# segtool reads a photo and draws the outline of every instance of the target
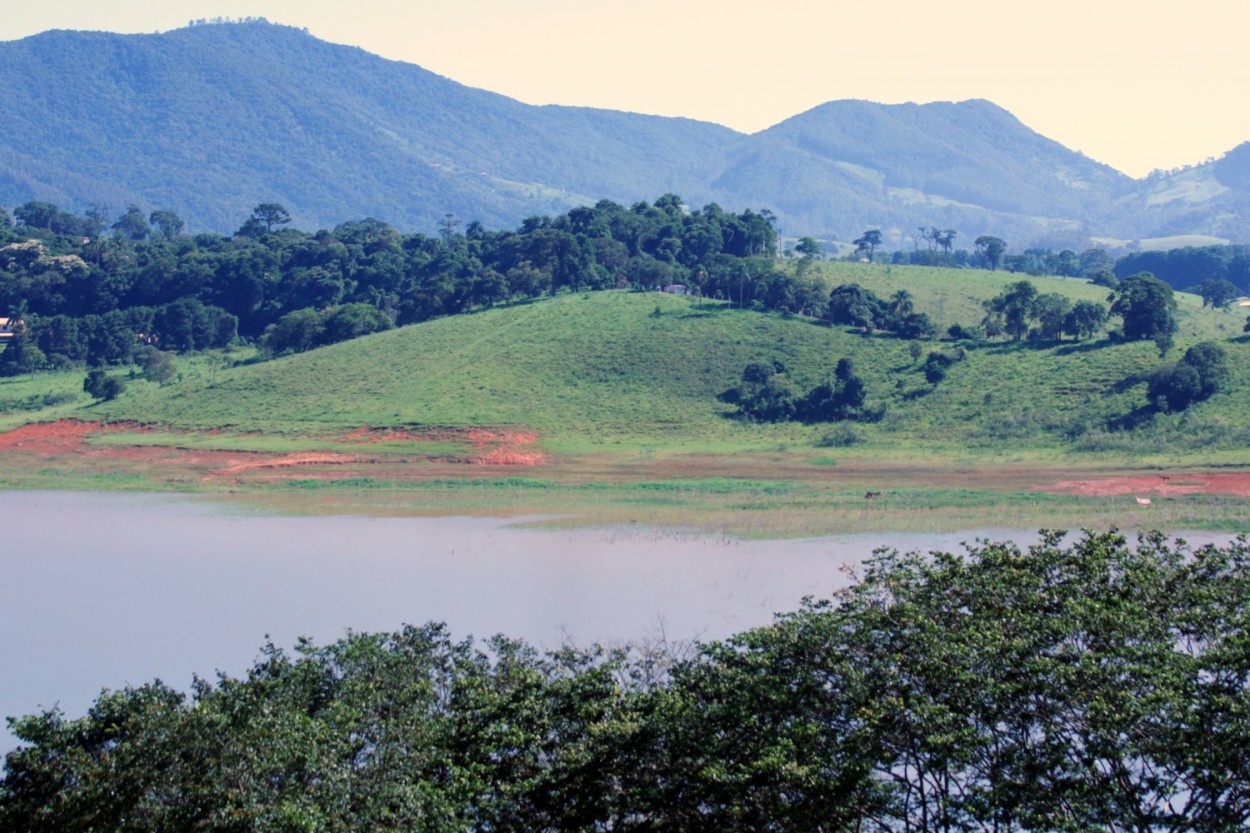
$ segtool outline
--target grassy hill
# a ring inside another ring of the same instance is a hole
[[[1178,415],[1156,414],[1146,407],[1145,375],[1162,362],[1153,343],[1119,343],[1103,337],[1076,344],[923,342],[919,359],[902,339],[670,295],[615,291],[559,297],[414,325],[274,361],[254,362],[251,349],[179,358],[179,380],[164,387],[135,378],[116,401],[92,404],[82,391],[82,370],[0,380],[0,430],[37,422],[0,435],[0,487],[208,491],[236,494],[282,512],[483,513],[558,517],[569,523],[631,524],[763,537],[859,531],[1106,527],[1247,530],[1243,469],[1250,465],[1250,341],[1241,333],[1242,313],[1203,310],[1196,298],[1180,296],[1182,332],[1167,362],[1198,340],[1217,340],[1228,350],[1232,372],[1228,389]],[[869,405],[885,411],[878,423],[768,425],[740,421],[718,397],[751,361],[781,361],[800,390],[824,380],[841,357],[850,357],[867,387]],[[855,281],[884,297],[903,287],[942,325],[979,321],[982,301],[1021,276],[1004,273],[837,263],[814,266],[827,286]],[[1040,291],[1101,300],[1104,291],[1077,280],[1034,279]],[[961,357],[937,386],[928,384],[920,366],[929,350]]]
[[[546,448],[559,452],[621,446],[713,451],[761,449],[788,443],[816,446],[830,426],[756,425],[731,418],[733,409],[716,399],[751,361],[780,361],[803,390],[827,378],[839,357],[850,357],[867,385],[870,403],[886,408],[883,421],[854,428],[864,453],[903,456],[917,453],[979,457],[1110,452],[1164,459],[1199,453],[1221,459],[1236,458],[1250,433],[1245,403],[1250,386],[1240,314],[1203,310],[1193,296],[1180,296],[1182,331],[1170,360],[1195,340],[1223,341],[1234,366],[1232,388],[1180,416],[1158,416],[1130,433],[1107,431],[1119,420],[1143,416],[1146,374],[1161,362],[1153,343],[1115,343],[1103,338],[1077,344],[992,343],[980,346],[927,342],[923,349],[964,355],[936,387],[927,383],[906,342],[886,335],[868,336],[808,319],[737,310],[724,304],[658,294],[608,292],[561,297],[408,327],[282,359],[219,370],[165,388],[139,383],[125,397],[87,409],[109,419],[156,421],[186,428],[301,433],[389,425],[512,426],[538,431]],[[830,285],[855,281],[883,296],[904,286],[941,326],[979,321],[982,300],[1021,276],[980,271],[822,263],[821,276]],[[1105,301],[1105,290],[1077,280],[1034,279],[1040,291]]]

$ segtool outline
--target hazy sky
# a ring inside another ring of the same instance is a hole
[[[1004,107],[1036,131],[1134,176],[1202,161],[1250,140],[1250,49],[1246,49],[1250,4],[1240,0],[1054,0],[1019,4],[1005,0],[900,0],[872,3],[837,0],[358,0],[120,0],[44,0],[7,7],[0,17],[0,40],[11,40],[53,28],[143,32],[166,31],[198,18],[258,16],[307,29],[317,37],[416,64],[465,84],[505,94],[526,102],[584,105],[713,121],[752,133],[832,99],[857,98],[883,102],[988,99]]]

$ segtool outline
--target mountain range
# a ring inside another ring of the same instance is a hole
[[[579,107],[529,105],[351,47],[320,41],[299,28],[251,21],[202,24],[151,36],[56,30],[0,45],[0,84],[11,96],[0,126],[0,206],[40,199],[77,212],[95,204],[116,214],[129,205],[178,212],[192,231],[233,232],[258,203],[284,204],[299,228],[316,229],[371,215],[404,230],[433,232],[447,214],[498,228],[513,228],[525,218],[609,199],[628,205],[672,192],[694,207],[714,201],[727,210],[770,209],[783,235],[849,241],[871,227],[882,229],[888,246],[910,246],[920,226],[956,229],[964,245],[985,233],[1014,242],[1076,247],[1093,240],[1115,245],[1164,239],[1180,243],[1250,242],[1250,141],[1212,162],[1136,180],[1032,131],[1005,110],[987,101],[893,105],[834,100],[750,136],[707,122]]]

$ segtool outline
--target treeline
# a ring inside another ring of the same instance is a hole
[[[1164,280],[1178,290],[1197,291],[1204,281],[1227,281],[1239,292],[1250,292],[1250,245],[1229,245],[1224,246],[1186,247],[1168,250],[1131,253],[1116,260],[1115,273],[1119,278],[1145,271],[1151,273]]]
[[[629,287],[647,290],[681,283],[689,291],[772,309],[799,311],[824,300],[817,284],[773,268],[777,238],[770,212],[727,213],[714,204],[689,211],[678,197],[670,194],[626,208],[606,200],[554,218],[533,216],[514,231],[491,231],[448,215],[435,235],[405,234],[371,217],[313,233],[289,229],[290,216],[280,204],[260,204],[234,235],[185,234],[183,222],[170,210],[145,214],[134,205],[113,222],[96,210],[79,217],[47,203],[31,202],[0,214],[0,313],[22,319],[48,361],[112,364],[131,360],[115,333],[129,329],[131,348],[140,341],[179,351],[215,346],[229,334],[231,319],[240,338],[258,341],[277,327],[273,352],[294,350],[330,339],[557,292]],[[217,322],[212,334],[166,326],[168,317],[189,312]],[[298,313],[298,318],[281,328],[284,317]]]
[[[1061,533],[1044,532],[1041,542],[1023,551],[1012,543],[979,542],[962,554],[878,552],[854,587],[723,642],[689,646],[643,645],[541,652],[500,636],[483,645],[456,641],[438,624],[385,634],[354,634],[322,648],[302,641],[293,654],[267,645],[245,678],[196,679],[189,698],[161,683],[103,693],[81,719],[52,710],[12,721],[21,745],[7,756],[0,786],[0,828],[28,833],[70,830],[217,831],[802,831],[1237,831],[1250,824],[1250,553],[1246,540],[1192,550],[1153,534],[1130,546],[1118,533],[1089,533],[1067,545]]]

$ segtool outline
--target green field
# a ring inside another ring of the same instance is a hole
[[[1194,296],[1179,295],[1181,332],[1165,360],[1151,342],[1115,343],[1104,336],[1079,343],[923,343],[923,349],[962,355],[938,385],[928,384],[906,340],[827,326],[809,318],[740,310],[723,303],[660,294],[614,291],[574,294],[411,326],[273,361],[256,362],[249,350],[181,359],[179,381],[162,387],[135,378],[117,401],[93,403],[81,392],[81,370],[0,381],[0,401],[30,405],[6,409],[0,427],[62,418],[142,424],[157,431],[103,434],[89,440],[101,457],[110,448],[178,449],[186,461],[197,451],[254,455],[328,451],[348,456],[352,465],[314,476],[230,481],[234,490],[264,494],[275,505],[305,504],[375,511],[538,511],[571,507],[601,520],[658,522],[782,534],[810,533],[823,512],[840,513],[853,528],[887,528],[916,507],[933,513],[927,522],[945,528],[1003,516],[1081,524],[1082,500],[1038,495],[1027,487],[1068,470],[1233,468],[1250,465],[1250,354],[1240,313],[1204,310]],[[740,420],[717,396],[736,383],[749,361],[780,361],[802,390],[825,380],[841,357],[851,358],[881,419],[872,423],[762,425]],[[1021,276],[981,271],[836,263],[817,266],[828,286],[855,281],[883,297],[905,287],[940,327],[979,322],[982,301]],[[1228,389],[1178,415],[1148,413],[1144,374],[1198,340],[1218,340],[1228,351],[1233,374]],[[76,460],[8,469],[3,486],[220,489],[188,473],[163,479],[158,466],[102,471],[82,454]],[[474,444],[456,430],[532,431],[546,464],[511,475],[500,466],[454,467],[474,454]],[[1235,526],[1243,504],[1214,506],[1188,499],[1175,515],[1193,525]],[[1107,291],[1076,279],[1033,278],[1040,291],[1105,301]],[[394,427],[426,431],[422,438],[377,436],[366,451],[347,432]],[[864,508],[862,491],[883,485],[896,489],[881,507]]]

